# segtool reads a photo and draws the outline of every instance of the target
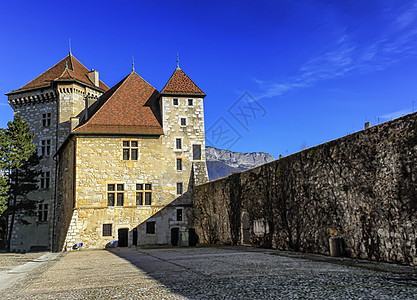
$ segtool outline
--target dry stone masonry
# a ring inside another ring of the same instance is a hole
[[[234,174],[226,178],[198,186],[194,190],[195,227],[202,242],[233,244],[246,244],[261,247],[325,254],[329,254],[329,237],[341,237],[343,254],[349,257],[414,265],[417,265],[417,113],[403,117],[306,150],[250,170]]]

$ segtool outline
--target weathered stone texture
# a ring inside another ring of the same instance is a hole
[[[345,255],[358,258],[417,265],[417,255],[417,114],[412,114],[303,151],[251,170],[234,174],[226,178],[198,186],[194,188],[195,226],[201,241],[234,244],[244,243],[244,230],[241,217],[246,213],[249,217],[249,243],[255,246],[316,253],[329,254],[329,237],[334,236],[343,237]]]

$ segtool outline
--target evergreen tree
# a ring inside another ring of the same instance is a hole
[[[33,215],[37,204],[37,200],[31,200],[28,196],[30,192],[35,191],[38,187],[37,183],[40,172],[35,168],[39,163],[39,157],[37,153],[36,145],[33,142],[34,133],[30,131],[29,123],[23,121],[19,115],[16,115],[13,122],[8,122],[8,129],[3,131],[0,143],[0,152],[2,156],[0,161],[2,170],[7,184],[5,187],[8,200],[7,207],[2,214],[9,218],[9,225],[7,241],[7,246],[10,250],[10,242],[17,214],[28,215]],[[20,223],[29,224],[24,218],[19,218]]]

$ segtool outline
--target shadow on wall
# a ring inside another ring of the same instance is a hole
[[[117,241],[109,242],[105,248],[155,245],[190,246],[195,246],[198,242],[198,238],[193,227],[193,210],[192,195],[194,183],[193,182],[193,174],[191,174],[187,191],[183,194],[131,230],[128,228],[118,228],[117,233]]]
[[[372,260],[417,265],[417,233],[415,229],[417,221],[417,112],[398,119],[378,125],[321,145],[313,147],[250,170],[233,174],[228,177],[194,187],[193,197],[195,221],[194,226],[202,242],[230,244],[248,244],[253,246],[295,251],[325,254],[331,254],[329,241],[340,243],[333,246],[334,253],[351,257]]]

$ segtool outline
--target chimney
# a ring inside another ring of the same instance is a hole
[[[366,129],[370,128],[371,124],[370,126],[370,122],[366,122],[364,125],[364,129]]]
[[[88,77],[91,82],[97,87],[99,86],[99,75],[98,71],[97,71],[93,69],[88,73]]]
[[[77,117],[71,117],[70,119],[70,123],[71,131],[77,126],[79,125],[79,118]]]
[[[97,99],[90,95],[88,95],[87,97],[86,95],[85,102],[85,120],[88,120],[89,114],[89,109],[91,106]]]

